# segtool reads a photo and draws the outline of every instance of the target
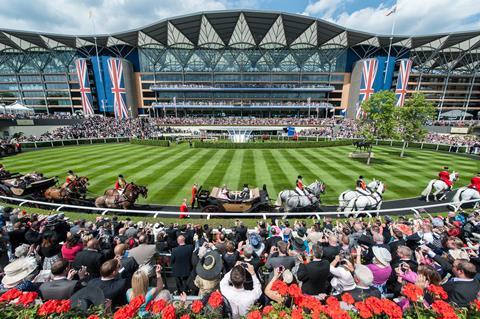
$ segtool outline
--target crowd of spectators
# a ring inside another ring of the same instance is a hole
[[[283,117],[271,118],[237,117],[144,117],[119,121],[109,117],[96,116],[87,118],[80,123],[70,126],[61,127],[38,136],[17,136],[14,142],[42,141],[85,138],[100,138],[123,137],[146,138],[158,137],[167,134],[187,134],[200,135],[200,126],[278,126],[283,128],[291,126],[296,127],[305,127],[305,129],[297,130],[299,136],[317,136],[334,139],[349,138],[359,138],[357,122],[349,119],[331,118],[322,119],[313,117],[307,118]],[[480,148],[478,137],[470,135],[454,135],[429,132],[422,142],[450,145],[456,149],[462,146],[467,146],[472,150]]]
[[[1,281],[0,292],[13,288],[23,291],[37,291],[44,301],[55,299],[69,299],[82,289],[84,296],[101,294],[102,303],[115,310],[141,294],[146,299],[140,313],[143,318],[149,315],[145,305],[152,300],[170,300],[173,295],[206,297],[219,288],[229,313],[235,318],[243,317],[253,305],[265,306],[273,302],[292,303],[272,287],[279,281],[298,284],[304,294],[320,299],[330,296],[340,297],[347,293],[357,302],[372,296],[389,298],[406,310],[410,307],[405,288],[408,284],[420,287],[424,294],[422,301],[427,307],[432,301],[433,287],[441,286],[446,294],[446,301],[460,307],[467,306],[480,296],[480,261],[479,256],[480,210],[467,214],[450,212],[447,217],[417,215],[411,218],[400,216],[396,221],[388,216],[371,219],[351,218],[344,221],[327,218],[311,222],[282,220],[260,221],[255,228],[248,228],[238,219],[230,229],[208,225],[147,223],[100,216],[93,222],[82,220],[70,220],[62,214],[45,216],[30,214],[18,208],[2,207],[0,218],[0,259]]]

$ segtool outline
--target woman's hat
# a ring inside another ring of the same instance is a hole
[[[292,283],[294,279],[294,275],[293,274],[289,269],[285,269],[282,274],[283,281],[287,284],[291,284]]]
[[[302,239],[303,240],[304,240],[308,237],[307,236],[305,228],[302,227],[297,230],[295,235],[294,236],[294,237],[298,237]]]
[[[71,307],[79,309],[82,312],[86,313],[91,306],[95,306],[96,307],[104,304],[105,300],[104,293],[100,288],[91,286],[93,287],[86,287],[81,289],[71,296],[70,300],[71,302]]]
[[[196,271],[199,277],[206,280],[211,280],[217,278],[220,274],[222,270],[223,266],[222,258],[218,252],[214,251],[208,251],[201,260],[196,267]]]
[[[306,250],[304,242],[304,240],[298,237],[295,237],[292,241],[293,248],[296,250],[304,251]]]
[[[7,286],[11,286],[17,283],[26,278],[33,272],[37,269],[37,263],[34,257],[23,257],[18,259],[17,259],[7,265],[4,269],[5,275],[2,280],[2,284]]]
[[[373,253],[375,257],[381,264],[385,266],[389,265],[392,259],[391,254],[386,248],[377,246],[373,246],[375,247],[372,247]]]

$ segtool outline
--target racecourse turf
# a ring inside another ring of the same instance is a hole
[[[364,160],[355,160],[347,157],[353,150],[351,146],[297,149],[280,149],[276,150],[254,149],[231,150],[221,149],[200,149],[190,148],[185,144],[175,145],[168,148],[121,143],[52,148],[28,152],[2,159],[3,163],[9,171],[25,173],[35,170],[42,172],[47,176],[58,176],[63,181],[68,170],[73,169],[76,174],[90,177],[89,197],[102,194],[105,189],[113,187],[117,174],[123,174],[130,181],[147,186],[149,190],[149,197],[139,202],[179,205],[183,198],[189,198],[192,184],[197,183],[208,189],[226,184],[233,190],[240,189],[244,183],[260,187],[266,183],[271,198],[275,199],[279,191],[293,188],[297,175],[302,175],[306,184],[311,183],[317,179],[326,182],[328,192],[321,198],[325,204],[335,204],[339,194],[347,189],[353,189],[357,176],[362,175],[369,181],[374,178],[384,181],[387,185],[384,199],[395,199],[418,196],[429,180],[436,177],[442,166],[446,165],[460,173],[460,179],[455,186],[462,186],[468,183],[470,179],[480,168],[480,160],[450,153],[412,149],[408,149],[404,158],[399,158],[400,148],[374,146],[375,157],[369,167]]]

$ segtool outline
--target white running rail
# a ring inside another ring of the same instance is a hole
[[[179,211],[132,210],[117,209],[109,208],[102,208],[64,204],[60,204],[33,200],[30,200],[5,196],[0,196],[0,199],[17,202],[20,207],[26,204],[37,204],[52,207],[52,210],[60,211],[64,210],[68,211],[68,207],[75,210],[96,211],[104,215],[108,213],[137,214],[140,215],[153,215],[154,218],[164,215],[180,215]],[[344,215],[344,213],[335,211],[336,212],[260,212],[242,213],[208,212],[189,212],[188,215],[193,216],[204,216],[208,218],[218,216],[223,217],[227,216],[234,217],[254,217],[258,216],[265,219],[269,216],[315,216],[319,219],[319,216]],[[447,203],[442,203],[400,208],[362,211],[358,213],[373,214],[381,214],[393,212],[409,211],[418,212],[418,210],[431,208],[452,206],[456,207],[460,203],[449,202]],[[480,199],[461,202],[461,204],[475,203],[480,202]]]

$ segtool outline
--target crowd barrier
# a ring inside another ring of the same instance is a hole
[[[28,142],[21,142],[22,149],[35,149],[47,147],[72,146],[77,145],[100,144],[128,142],[133,138],[130,137],[112,137],[108,138],[94,138],[74,139]],[[447,144],[419,142],[406,143],[406,148],[414,148],[438,151],[444,151],[456,153],[470,153],[470,147],[466,146],[456,146]],[[269,135],[265,136],[257,136],[256,139],[264,139],[270,141],[301,141],[314,142],[325,141],[340,141],[345,140],[350,141],[361,140],[353,138],[336,138],[317,136],[306,136],[292,137],[280,135]],[[391,140],[375,140],[374,145],[380,146],[403,147],[403,141]],[[192,135],[191,140],[214,138],[220,140],[227,140],[230,138],[225,134],[209,134],[206,136]],[[169,134],[164,136],[154,137],[151,139],[168,140],[174,142],[178,139],[183,140],[189,139],[182,134],[179,135]],[[473,150],[472,154],[480,154],[480,148]]]
[[[170,211],[130,210],[107,208],[99,208],[95,207],[53,203],[5,196],[0,196],[0,199],[12,202],[16,202],[20,206],[27,204],[35,204],[49,207],[53,207],[52,210],[61,211],[70,209],[76,211],[95,211],[103,215],[110,213],[114,213],[126,215],[137,215],[152,216],[156,218],[160,216],[177,216],[181,213],[178,211]],[[342,212],[333,211],[335,212],[257,212],[243,213],[211,212],[189,212],[188,215],[193,216],[205,217],[209,219],[213,217],[260,217],[264,219],[273,216],[281,217],[310,216],[316,216],[318,219],[321,216],[332,216],[343,215]],[[450,202],[446,203],[441,203],[418,206],[397,208],[374,210],[365,210],[360,213],[375,215],[380,215],[388,213],[410,211],[413,213],[417,213],[423,210],[436,207],[445,207],[457,205],[459,203]],[[478,203],[480,199],[475,200],[465,201],[461,204]]]

